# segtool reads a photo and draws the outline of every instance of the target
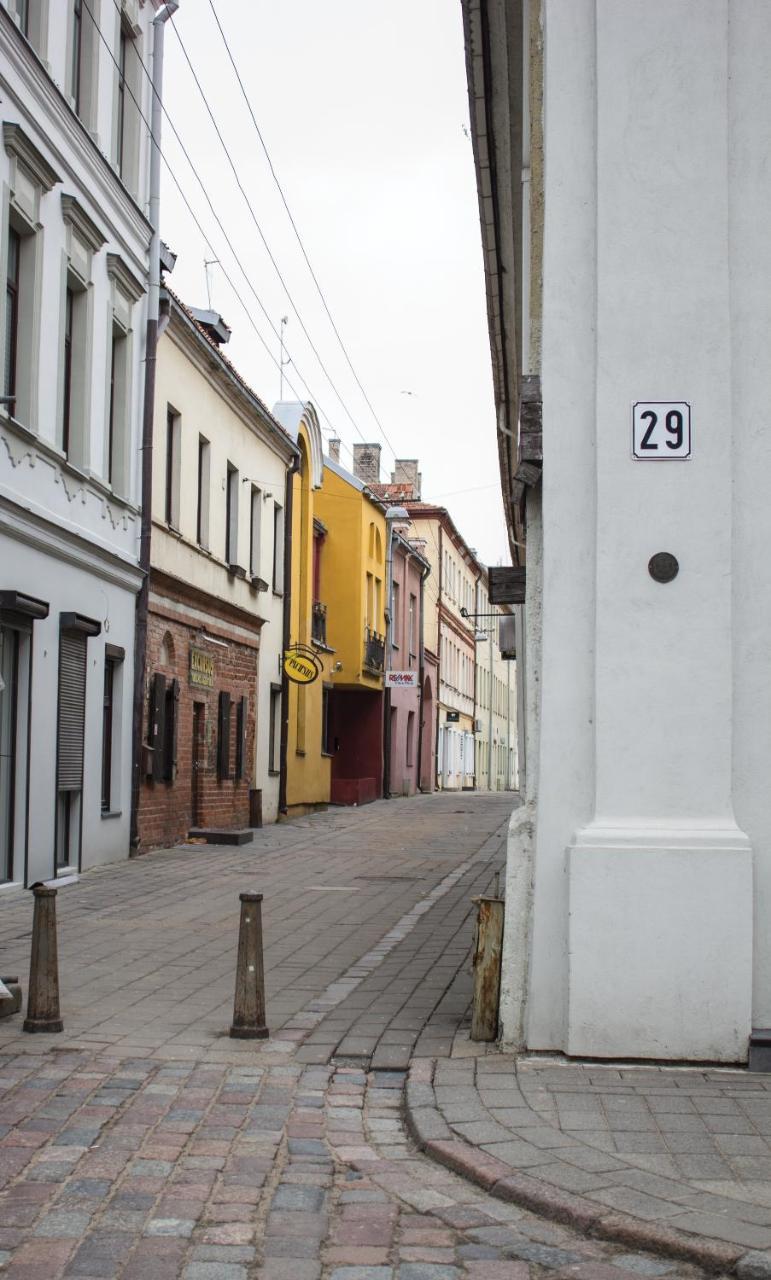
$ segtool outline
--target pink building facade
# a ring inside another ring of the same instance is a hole
[[[386,773],[385,793],[392,796],[414,795],[417,790],[432,790],[436,693],[436,665],[425,651],[423,641],[423,582],[431,568],[418,549],[397,532],[392,531],[392,551],[391,620],[386,669],[392,676],[394,686],[386,689],[385,752]]]

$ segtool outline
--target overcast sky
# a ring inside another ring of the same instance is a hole
[[[286,315],[287,377],[300,397],[314,399],[326,435],[340,435],[346,466],[355,439],[382,443],[382,479],[389,479],[394,456],[420,458],[424,497],[447,505],[465,538],[487,562],[508,561],[499,484],[477,200],[470,142],[460,0],[326,0],[213,0],[292,215],[357,374],[388,440],[386,444],[338,344],[299,248],[216,25],[209,0],[182,0],[173,28],[167,26],[164,102],[249,280],[242,273],[167,120],[163,121],[163,150],[211,244],[209,249],[164,166],[161,233],[179,256],[170,284],[187,303],[207,306],[206,257],[221,260],[208,269],[212,305],[234,330],[227,354],[269,407],[279,397],[278,339],[271,329]],[[181,38],[228,148],[254,214],[249,211],[188,67],[175,29]],[[329,384],[260,237],[255,218],[286,282],[291,298],[338,392]]]

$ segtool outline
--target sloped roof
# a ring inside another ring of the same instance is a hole
[[[290,452],[296,452],[296,445],[291,435],[247,382],[196,318],[192,311],[174,292],[168,285],[164,284],[163,288],[170,298],[173,308],[206,347],[207,352],[220,367],[221,371],[230,381],[234,383],[241,394],[264,419],[267,427],[280,436],[285,446],[289,446]]]

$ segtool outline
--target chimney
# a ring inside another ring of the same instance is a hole
[[[328,442],[328,455],[332,461],[338,464],[340,463],[340,458],[341,440],[337,438],[330,438]]]
[[[355,443],[353,447],[353,470],[356,477],[366,484],[375,484],[380,482],[380,463],[381,445],[376,443]]]
[[[395,459],[395,469],[392,474],[392,483],[407,486],[411,489],[410,498],[416,500],[421,499],[422,477],[418,469],[420,462],[416,459]]]

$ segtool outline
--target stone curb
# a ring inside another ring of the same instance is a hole
[[[598,1204],[540,1181],[537,1177],[519,1172],[452,1133],[435,1104],[429,1105],[427,1089],[432,1087],[434,1061],[427,1059],[415,1059],[403,1095],[403,1112],[406,1128],[418,1147],[425,1155],[482,1188],[494,1197],[520,1206],[599,1238],[699,1265],[707,1271],[734,1274],[741,1280],[771,1280],[771,1254],[753,1251],[726,1242],[699,1237],[683,1231],[621,1213],[608,1211]]]

